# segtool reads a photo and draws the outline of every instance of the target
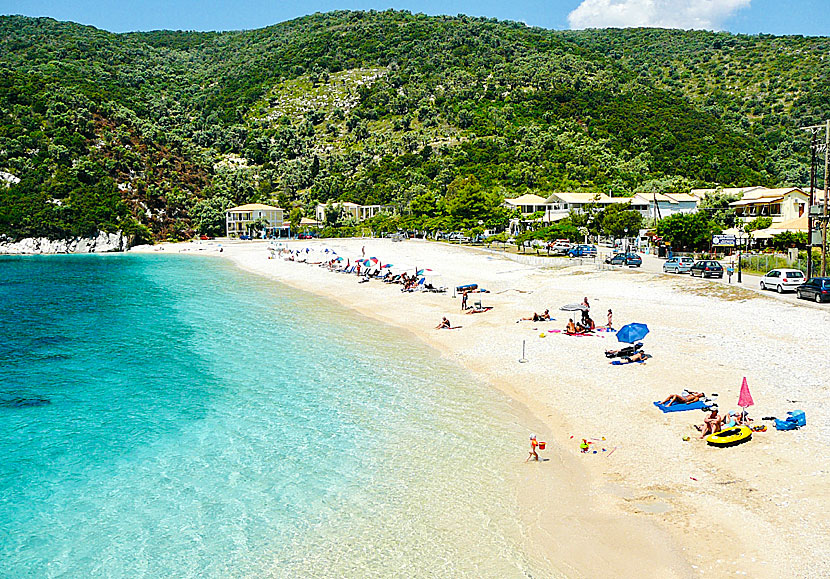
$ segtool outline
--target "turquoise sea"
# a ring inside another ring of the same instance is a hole
[[[190,256],[93,256],[0,257],[0,577],[546,577],[545,564],[529,559],[522,547],[527,533],[516,520],[516,488],[527,435],[511,402],[403,333],[348,312],[333,303],[241,271],[221,259]]]

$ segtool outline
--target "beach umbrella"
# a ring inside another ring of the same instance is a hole
[[[567,311],[587,311],[588,307],[582,304],[567,304],[559,308],[560,310]]]
[[[425,272],[431,272],[432,270],[428,268],[424,269],[421,269],[416,271],[416,276],[421,276],[425,274]]]
[[[649,330],[646,324],[638,323],[630,323],[620,328],[617,332],[617,341],[632,344],[643,339],[649,332]]]
[[[750,393],[746,377],[744,377],[741,388],[738,401],[738,406],[743,407],[745,412],[747,407],[754,405],[754,402]]]

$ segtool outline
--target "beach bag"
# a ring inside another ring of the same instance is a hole
[[[774,424],[775,422],[775,428],[780,431],[791,430],[795,430],[799,427],[794,421],[786,420],[775,419]]]

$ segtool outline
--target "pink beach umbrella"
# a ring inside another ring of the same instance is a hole
[[[750,406],[754,405],[754,402],[750,393],[746,377],[744,377],[741,388],[737,405],[745,409]]]

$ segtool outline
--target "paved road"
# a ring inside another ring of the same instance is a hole
[[[770,290],[762,291],[760,287],[761,276],[742,273],[742,283],[738,284],[736,271],[731,280],[732,285],[756,292],[768,297],[795,304],[809,306],[825,310],[830,311],[830,303],[818,304],[805,300],[798,299],[795,292],[787,292],[780,294]],[[662,273],[662,266],[665,260],[652,255],[646,255],[640,254],[643,259],[642,270],[657,273]],[[689,283],[700,283],[700,278],[694,278],[694,282],[688,274],[663,274],[669,276],[690,278]],[[710,278],[706,280],[714,283],[729,284],[728,277],[725,272],[723,279]],[[726,269],[726,261],[721,262]],[[607,253],[601,249],[600,253]],[[604,260],[605,255],[601,256]]]

